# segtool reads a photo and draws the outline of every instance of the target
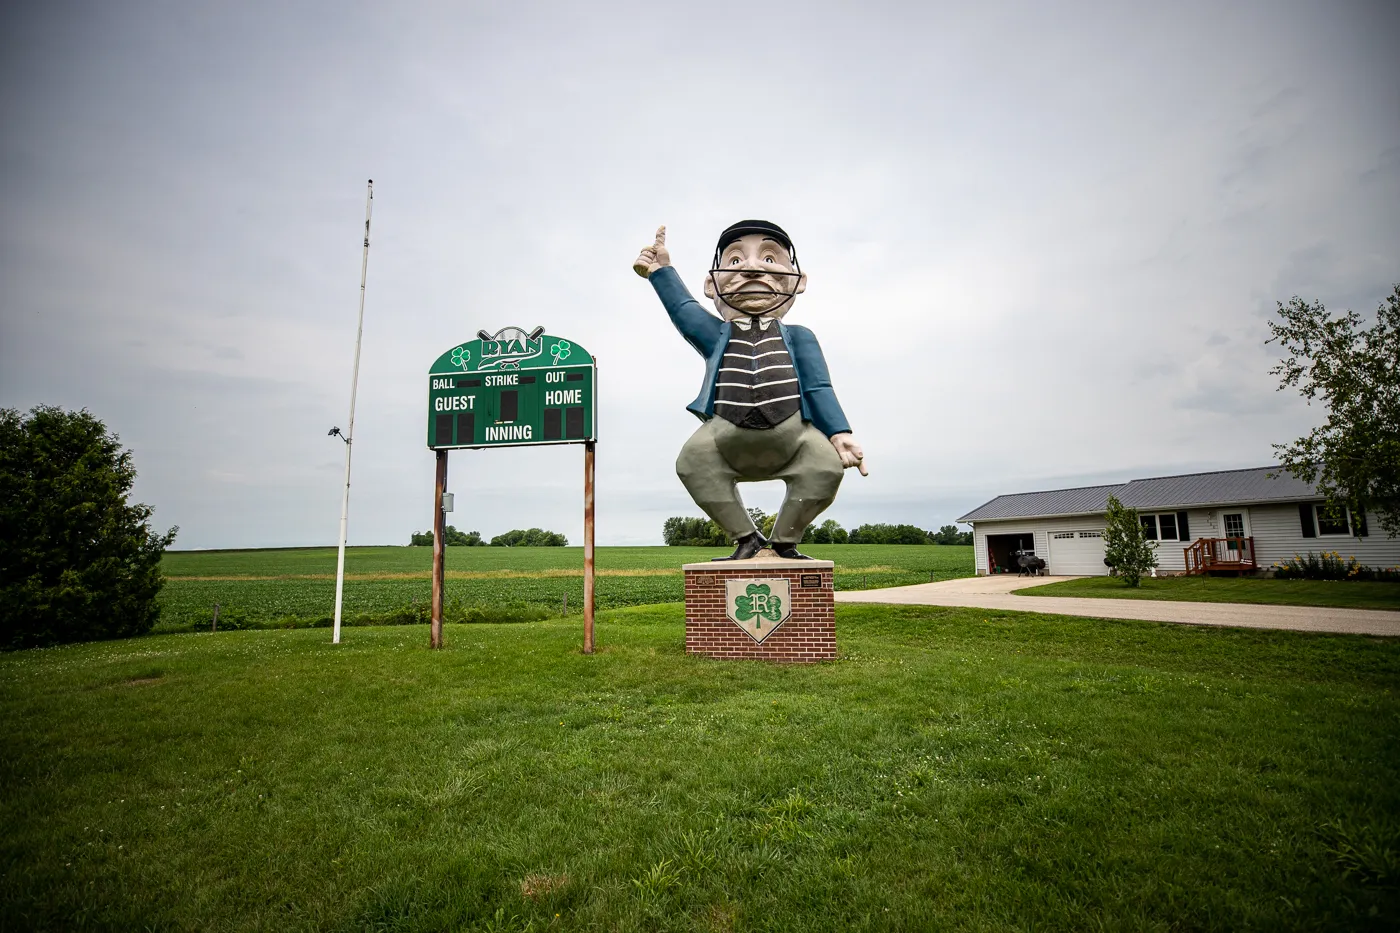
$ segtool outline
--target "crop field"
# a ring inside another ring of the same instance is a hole
[[[1400,640],[1191,627],[928,607],[838,606],[839,661],[795,668],[684,655],[682,607],[672,604],[601,612],[597,655],[581,655],[579,619],[448,626],[444,651],[429,651],[426,626],[354,628],[335,646],[324,631],[244,631],[166,635],[0,655],[0,931],[676,931],[842,933],[853,931],[1392,931],[1400,927]]]
[[[169,552],[162,565],[168,581],[162,595],[163,616],[158,631],[173,632],[208,626],[216,603],[225,627],[311,624],[331,616],[334,597],[335,548],[245,551]],[[458,611],[477,610],[476,620],[536,619],[562,614],[566,598],[570,614],[579,612],[582,602],[582,547],[540,548],[459,547],[446,549],[446,598]],[[422,547],[368,547],[347,549],[344,617],[355,623],[372,624],[418,620],[430,597],[431,549]],[[810,545],[803,552],[836,562],[837,589],[864,589],[970,576],[974,571],[971,546]],[[596,549],[598,607],[611,608],[679,601],[683,598],[682,564],[705,561],[729,553],[729,548],[611,547]]]

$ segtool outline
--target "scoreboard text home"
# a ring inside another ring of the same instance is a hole
[[[529,332],[510,326],[489,337],[482,331],[478,339],[458,344],[438,358],[429,372],[428,447],[436,449],[578,443],[596,440],[596,366],[592,355],[570,340],[543,334],[541,327]]]

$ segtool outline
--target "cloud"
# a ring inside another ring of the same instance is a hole
[[[1400,200],[1400,85],[1382,34],[1394,16],[1378,10],[1245,6],[925,8],[906,4],[810,5],[765,49],[713,40],[713,10],[554,3],[413,11],[368,5],[249,5],[220,8],[7,8],[0,60],[0,195],[0,405],[89,405],[135,449],[143,495],[189,546],[331,543],[338,527],[343,448],[325,430],[347,424],[367,177],[376,189],[356,423],[351,541],[397,543],[429,522],[433,456],[425,448],[425,370],[438,353],[485,327],[544,324],[600,358],[599,536],[606,543],[655,543],[665,515],[696,513],[674,475],[674,455],[697,423],[684,410],[704,371],[629,264],[659,223],[667,223],[676,267],[697,292],[718,231],[741,216],[769,216],[792,232],[812,284],[789,317],[821,338],[841,400],[871,458],[871,477],[849,476],[831,514],[844,522],[912,520],[935,528],[995,494],[1086,477],[1260,465],[1318,415],[1273,386],[1265,320],[1294,293],[1367,313],[1399,278],[1400,231],[1390,206]],[[577,449],[454,453],[455,524],[491,534],[532,524],[580,535],[581,455]],[[778,489],[753,489],[755,504],[776,505]]]

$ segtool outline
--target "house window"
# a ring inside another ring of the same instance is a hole
[[[1313,505],[1319,536],[1346,536],[1351,534],[1351,528],[1348,515],[1344,512],[1340,521],[1328,517],[1324,506]]]
[[[1223,516],[1223,521],[1226,538],[1240,538],[1244,537],[1244,522],[1242,513],[1228,513]]]
[[[1147,540],[1175,541],[1179,540],[1178,532],[1177,517],[1175,513],[1139,515],[1144,531],[1144,535]]]
[[[1076,536],[1074,532],[1062,532],[1060,533],[1055,533],[1051,536],[1055,539],[1072,539]]]
[[[1103,538],[1103,532],[1099,531],[1082,531],[1078,533],[1078,537],[1082,539],[1099,538]]]

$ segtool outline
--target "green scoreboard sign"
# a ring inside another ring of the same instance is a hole
[[[477,338],[452,347],[435,361],[429,372],[428,448],[440,449],[579,443],[596,440],[596,366],[593,357],[575,342],[544,334],[541,327],[529,332],[509,326],[491,336],[481,330]]]

